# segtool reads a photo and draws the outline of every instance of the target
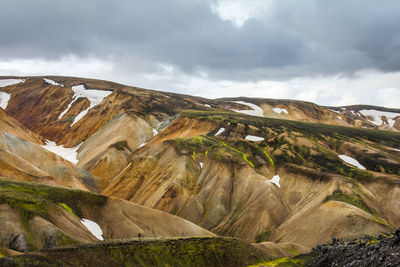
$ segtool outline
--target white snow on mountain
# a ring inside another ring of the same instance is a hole
[[[56,86],[64,87],[64,85],[58,83],[50,79],[44,78],[43,79],[45,82],[50,84]]]
[[[357,168],[365,170],[366,168],[360,164],[357,160],[351,157],[344,155],[339,155],[339,158],[346,162],[347,163],[357,167]]]
[[[264,115],[264,113],[262,109],[258,106],[254,104],[242,101],[232,101],[239,104],[245,105],[251,108],[253,110],[238,110],[230,109],[233,111],[245,114],[254,116],[258,116],[263,117]]]
[[[0,107],[4,109],[6,109],[8,105],[8,103],[11,97],[11,95],[5,92],[1,92],[0,90]]]
[[[64,146],[58,146],[55,142],[51,141],[46,141],[46,145],[43,145],[42,147],[51,152],[74,164],[76,164],[78,163],[77,154],[77,150],[79,149],[80,145],[76,146],[72,148],[64,148]]]
[[[249,135],[248,134],[245,138],[246,140],[253,141],[261,141],[265,140],[265,138],[257,136]]]
[[[101,228],[96,222],[86,219],[83,218],[81,221],[81,222],[96,238],[100,240],[104,240],[103,236],[103,232]]]
[[[364,110],[366,109],[358,111],[361,113],[361,114],[367,117],[371,117],[373,119],[369,119],[370,122],[378,126],[382,125],[383,123],[381,117],[384,116],[386,117],[389,124],[392,128],[395,122],[394,118],[398,116],[400,116],[400,113],[390,112],[379,111],[370,109],[371,110]]]
[[[279,114],[283,112],[287,114],[288,114],[288,111],[284,108],[272,108],[273,111]]]
[[[0,81],[0,87],[4,87],[20,83],[26,81],[23,79],[3,79],[1,80]]]
[[[73,86],[72,89],[74,92],[74,94],[72,102],[68,105],[67,109],[62,112],[59,116],[59,120],[65,114],[66,114],[71,107],[72,105],[78,98],[83,97],[88,99],[90,103],[89,107],[78,114],[71,125],[72,126],[76,123],[87,114],[90,109],[99,104],[109,95],[113,92],[112,91],[108,91],[92,89],[85,89],[84,85],[80,85],[76,86]]]

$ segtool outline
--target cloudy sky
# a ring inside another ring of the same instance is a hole
[[[325,105],[370,104],[400,108],[400,1],[396,0],[212,0],[68,0],[0,0],[0,75],[66,75],[104,79],[141,87],[197,95],[212,98],[228,96],[244,96],[274,98],[288,98],[306,100]]]

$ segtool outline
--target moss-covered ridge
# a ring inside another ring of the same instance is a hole
[[[56,187],[32,183],[18,182],[0,176],[0,203],[9,205],[14,209],[20,212],[21,216],[26,219],[29,219],[35,216],[39,216],[48,219],[48,208],[55,205],[60,206],[81,217],[82,216],[81,207],[82,203],[102,206],[106,201],[108,197],[84,191],[76,190],[60,187]]]
[[[287,257],[281,258],[279,258],[272,260],[264,262],[249,266],[250,267],[262,267],[269,266],[290,267],[300,267],[304,266],[316,256],[316,253],[311,253],[307,254],[304,254],[296,256],[292,258]]]
[[[52,224],[53,220],[52,215],[56,209],[64,209],[72,215],[77,216],[82,218],[82,208],[89,205],[94,208],[102,206],[106,203],[107,197],[84,191],[76,190],[60,187],[56,187],[34,183],[20,182],[0,177],[0,204],[5,204],[9,206],[18,213],[21,219],[22,226],[21,230],[27,241],[28,251],[36,250],[43,247],[50,246],[60,246],[80,243],[79,241],[66,232],[60,230],[56,232],[52,231],[47,232],[41,235],[39,240],[37,234],[38,227],[33,229],[31,224],[34,217],[40,217]]]
[[[246,125],[252,125],[261,129],[262,128],[267,127],[279,131],[294,131],[301,132],[307,135],[316,137],[327,136],[335,138],[340,137],[345,140],[351,138],[360,139],[360,138],[375,142],[381,143],[387,145],[398,145],[400,141],[400,133],[395,132],[361,128],[340,126],[303,122],[288,120],[259,117],[242,114],[227,112],[205,111],[185,111],[181,113],[182,116],[196,118],[202,120],[210,120],[222,124],[228,121],[232,123],[242,123]]]
[[[232,161],[236,163],[245,165],[247,164],[252,167],[258,167],[270,163],[273,168],[274,164],[272,159],[269,155],[265,148],[261,147],[254,143],[246,142],[242,140],[238,140],[234,142],[229,140],[222,140],[222,139],[209,136],[194,136],[196,137],[177,138],[166,141],[174,145],[180,153],[191,156],[194,161],[200,160],[207,156],[208,156],[217,161]]]
[[[372,209],[363,201],[361,196],[359,194],[355,194],[349,195],[343,193],[339,190],[335,190],[331,195],[327,196],[324,202],[333,201],[337,201],[346,203],[359,208],[360,209],[368,213],[373,216],[374,216],[374,221],[381,224],[390,227],[388,228],[392,228],[386,220],[379,217],[376,211]]]
[[[359,208],[370,214],[374,215],[377,213],[374,211],[364,203],[360,195],[356,194],[357,195],[347,195],[338,190],[335,190],[332,195],[328,196],[324,201],[324,202],[333,201],[338,201],[347,203],[351,205]]]
[[[245,153],[247,158],[256,167],[265,164],[253,158],[260,157],[276,167],[283,164],[294,164],[330,173],[339,174],[359,180],[365,180],[371,177],[370,173],[345,163],[337,157],[348,144],[355,144],[359,147],[354,156],[368,170],[390,174],[400,175],[400,164],[396,163],[400,161],[400,154],[389,151],[391,147],[400,147],[400,133],[359,128],[327,125],[250,116],[243,114],[209,111],[184,111],[181,116],[203,120],[210,120],[225,128],[224,134],[213,139],[220,139],[230,146]],[[244,142],[243,138],[248,134],[261,136],[265,138],[263,142]],[[300,138],[307,141],[308,145],[297,141]],[[379,151],[372,154],[365,151]],[[214,132],[210,132],[209,137],[213,136]]]
[[[258,262],[267,260],[268,256],[250,245],[238,239],[233,238],[211,237],[192,237],[190,238],[150,239],[123,241],[101,242],[70,247],[42,250],[37,253],[33,253],[0,259],[0,265],[7,263],[11,266],[25,266],[27,263],[45,266],[51,265],[58,266],[246,266]]]

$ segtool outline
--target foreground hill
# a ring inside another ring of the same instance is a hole
[[[19,256],[11,257],[0,259],[0,266],[23,266],[27,264],[38,266],[246,266],[268,258],[263,252],[237,239],[227,238],[195,237],[197,238],[148,239],[106,242],[44,250]]]
[[[119,199],[111,198],[96,194],[78,190],[28,183],[17,182],[0,177],[0,246],[23,252],[71,244],[88,243],[103,239],[134,238],[140,233],[144,236],[161,237],[186,236],[214,236],[209,232],[194,224],[180,218],[160,211],[147,208]],[[96,223],[101,233],[95,237],[92,230],[83,224],[86,219]]]

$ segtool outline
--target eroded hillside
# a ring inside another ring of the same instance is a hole
[[[218,112],[183,112],[177,119],[145,146],[131,155],[131,162],[114,178],[112,184],[102,193],[127,199],[136,203],[176,214],[221,235],[233,235],[252,242],[257,241],[295,242],[310,248],[319,243],[328,241],[334,236],[349,238],[356,236],[361,232],[371,232],[378,233],[399,225],[399,208],[396,200],[399,193],[400,153],[392,148],[398,145],[399,134],[391,132],[380,132],[373,130],[295,122]],[[342,160],[342,154],[357,160],[367,169],[361,169]],[[209,132],[194,131],[195,127]],[[317,228],[319,235],[313,234]]]

